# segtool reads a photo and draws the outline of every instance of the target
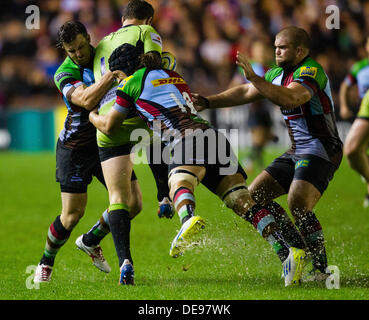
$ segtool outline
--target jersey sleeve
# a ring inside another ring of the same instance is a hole
[[[135,109],[135,102],[140,94],[141,88],[141,83],[139,80],[138,74],[134,72],[134,74],[128,77],[121,82],[118,87],[116,92],[117,96],[115,103],[113,107],[116,111],[127,114],[133,109]]]
[[[356,78],[351,68],[351,71],[345,76],[344,81],[348,86],[351,86],[357,83]]]
[[[142,29],[142,40],[144,44],[144,52],[146,53],[152,51],[156,51],[160,53],[161,55],[162,51],[162,41],[161,37],[155,29],[151,26],[147,25],[148,26],[140,26]]]
[[[60,93],[69,101],[70,101],[72,93],[73,93],[76,88],[83,84],[83,83],[79,78],[78,80],[79,76],[74,69],[58,69],[54,76],[54,81]]]
[[[270,69],[265,73],[264,78],[267,82],[271,82],[278,76],[282,73],[283,69],[279,67],[275,67]]]
[[[300,67],[294,72],[293,77],[293,81],[298,83],[305,87],[311,94],[313,96],[316,92],[325,88],[327,82],[327,78],[322,68],[318,66],[307,66],[305,65]]]

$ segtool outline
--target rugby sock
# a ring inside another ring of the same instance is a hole
[[[108,209],[107,211],[106,209],[100,218],[94,226],[87,232],[89,233],[84,234],[82,240],[85,245],[90,247],[98,245],[103,238],[110,232],[108,213]]]
[[[68,239],[70,235],[71,231],[66,230],[60,221],[60,214],[50,226],[48,230],[48,234],[43,255],[40,261],[40,264],[45,264],[53,267],[55,258],[59,250],[65,243]]]
[[[289,253],[289,245],[284,239],[278,226],[273,216],[270,211],[266,208],[256,204],[248,211],[244,217],[246,221],[250,222],[263,238],[267,240],[273,248],[282,262],[288,257]]]
[[[182,225],[184,223],[194,215],[195,203],[195,199],[194,195],[191,190],[185,187],[180,187],[175,191],[173,199],[174,201],[174,206],[178,214]]]
[[[130,249],[130,236],[131,220],[129,216],[129,209],[127,205],[123,204],[113,204],[109,206],[109,219],[110,229],[114,242],[119,262],[119,267],[123,264],[125,259],[130,260],[133,264]]]
[[[168,164],[163,161],[161,157],[162,153],[160,152],[160,156],[158,160],[158,156],[153,154],[157,148],[160,151],[162,151],[165,146],[162,144],[160,147],[154,148],[154,143],[147,147],[147,152],[146,152],[149,165],[155,180],[157,188],[157,199],[160,203],[165,197],[169,198],[168,173]]]
[[[327,266],[327,257],[324,242],[324,238],[321,225],[314,213],[310,211],[308,212],[302,217],[296,219],[296,225],[299,229],[306,243],[307,247],[308,254],[311,254],[313,267],[319,270],[324,273]]]
[[[266,205],[267,209],[271,212],[284,238],[290,246],[301,249],[305,249],[306,245],[300,233],[292,221],[287,213],[282,206],[281,206],[276,202],[272,201]]]

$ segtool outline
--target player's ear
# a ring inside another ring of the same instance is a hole
[[[89,44],[91,43],[91,37],[88,33],[86,37],[86,38]]]
[[[150,17],[146,19],[145,24],[147,25],[151,25],[153,21],[153,17]]]

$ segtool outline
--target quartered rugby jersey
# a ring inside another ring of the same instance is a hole
[[[360,99],[362,99],[367,91],[369,90],[369,59],[367,58],[357,62],[352,66],[350,71],[348,75],[346,76],[344,81],[350,86],[350,85],[357,84],[358,86],[358,90]]]
[[[92,68],[92,64],[85,67],[82,67],[74,63],[74,61],[69,57],[67,57],[57,70],[54,76],[54,81],[59,91],[62,95],[65,104],[68,110],[67,116],[65,120],[63,130],[59,133],[59,138],[65,146],[72,148],[96,145],[96,129],[89,121],[89,111],[81,107],[74,105],[71,101],[71,95],[76,88],[83,84],[90,87],[94,82],[94,77]]]
[[[339,137],[336,125],[333,100],[331,94],[329,80],[321,65],[308,56],[291,70],[285,70],[280,67],[275,67],[269,70],[265,76],[266,80],[276,85],[283,86],[287,86],[294,81],[299,83],[309,90],[313,97],[306,103],[293,109],[280,108],[284,119],[287,126],[292,145],[288,153],[301,154],[312,154],[334,163],[339,162],[337,153],[341,153],[342,143]]]
[[[122,44],[127,43],[136,46],[140,42],[143,44],[144,52],[157,51],[160,55],[162,51],[162,41],[160,36],[152,26],[148,25],[127,25],[108,35],[101,40],[97,46],[94,58],[94,75],[97,82],[109,69],[109,58],[113,51]],[[136,128],[147,127],[138,116],[135,110],[133,110],[127,117],[128,120],[125,123],[125,128],[123,127],[117,132],[110,136],[105,135],[98,130],[97,132],[98,145],[101,147],[108,147],[125,144],[130,142],[129,136],[131,131]],[[116,90],[118,85],[116,82],[101,100],[99,106],[99,114],[106,114],[113,105],[116,99]]]
[[[183,138],[186,129],[201,129],[205,130],[209,128],[208,122],[198,117],[197,112],[193,105],[191,94],[188,86],[183,78],[176,72],[164,69],[159,69],[151,70],[146,68],[142,68],[137,71],[131,76],[127,78],[118,86],[116,103],[114,104],[113,108],[120,112],[127,114],[133,109],[136,109],[141,117],[146,122],[150,129],[154,129],[153,124],[154,120],[160,121],[160,130],[164,131],[173,129],[178,131],[180,135],[177,139]]]

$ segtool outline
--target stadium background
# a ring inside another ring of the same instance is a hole
[[[176,56],[180,70],[194,92],[206,95],[218,92],[228,87],[236,71],[235,64],[235,54],[237,50],[250,54],[252,43],[258,40],[264,42],[272,48],[275,34],[283,27],[289,25],[297,25],[306,29],[312,37],[311,55],[322,64],[330,79],[338,121],[338,94],[339,86],[354,61],[365,57],[364,45],[366,33],[369,29],[369,3],[365,1],[332,1],[310,0],[303,1],[281,0],[217,0],[213,1],[201,0],[178,0],[174,1],[152,0],[155,11],[154,26],[164,39],[164,50],[173,52]],[[120,15],[127,0],[47,0],[43,1],[14,0],[1,2],[0,23],[0,149],[27,150],[25,151],[53,150],[57,135],[65,118],[65,108],[53,82],[53,74],[63,59],[63,53],[55,49],[55,39],[58,28],[67,20],[78,19],[86,25],[92,37],[92,44],[96,45],[103,36],[120,27]],[[250,145],[249,130],[245,125],[248,114],[246,108],[234,108],[231,113],[227,110],[218,110],[204,115],[220,128],[239,128],[239,143],[241,148]],[[25,8],[33,3],[40,8],[40,28],[31,30],[25,28],[25,22],[29,14],[25,14]],[[288,137],[277,108],[271,108],[275,132],[279,137],[279,146],[288,145]],[[332,3],[340,8],[340,22],[339,29],[327,30],[326,23],[327,18],[326,7]],[[350,123],[340,122],[338,126],[343,140]],[[351,92],[350,104],[353,108],[357,107],[358,102],[355,88]]]

